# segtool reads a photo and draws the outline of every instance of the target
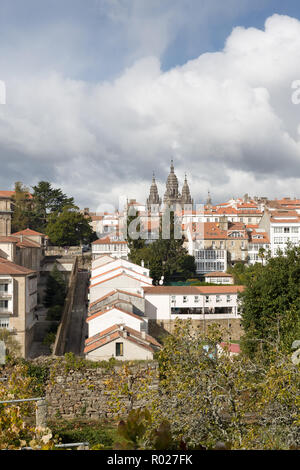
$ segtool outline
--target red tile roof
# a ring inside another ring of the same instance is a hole
[[[217,285],[212,286],[160,286],[146,287],[142,287],[145,294],[162,295],[171,295],[175,294],[182,295],[188,295],[211,294],[235,294],[244,290],[244,286],[228,285]]]
[[[3,190],[5,191],[0,191],[0,198],[7,198],[11,199],[15,194],[15,191],[7,191]],[[28,193],[28,198],[31,199],[33,198],[32,194]]]
[[[232,353],[236,353],[236,354],[240,353],[240,346],[239,344],[231,343],[222,342],[221,344],[220,342],[220,346],[225,350],[225,349]]]
[[[204,277],[227,277],[232,278],[233,276],[231,274],[223,272],[210,272],[212,273],[208,273],[204,274]]]
[[[87,339],[85,343],[86,345],[84,353],[90,352],[118,338],[124,339],[134,343],[141,347],[150,351],[154,354],[155,350],[152,346],[161,347],[160,343],[159,343],[151,336],[147,334],[143,337],[142,333],[135,330],[126,326],[120,328],[120,325],[114,325],[109,328],[99,333],[92,337]],[[128,334],[125,337],[125,331]]]
[[[27,275],[35,273],[35,271],[29,269],[11,262],[3,258],[0,258],[0,275]]]
[[[133,317],[143,322],[144,320],[143,318],[131,312],[126,311],[123,309],[117,306],[118,303],[122,302],[122,300],[116,300],[110,307],[105,310],[101,310],[94,313],[94,311],[86,320],[86,322],[88,322],[96,318],[114,310],[114,309]]]
[[[106,294],[102,297],[90,303],[89,307],[91,310],[91,307],[97,304],[103,300],[119,292],[123,294],[125,294],[129,296],[133,296],[141,298],[143,298],[144,297],[140,295],[135,293],[124,291],[119,289],[115,289]]]
[[[107,237],[99,239],[91,243],[94,245],[109,244],[128,244],[128,242],[127,241],[119,240],[111,240],[111,239],[108,235]]]
[[[14,236],[19,235],[36,236],[40,236],[45,237],[45,234],[35,231],[29,228],[27,228],[18,232],[13,233],[12,235]]]
[[[135,278],[137,277],[132,276],[127,273],[122,272],[118,274],[109,278],[92,285],[90,285],[90,288],[94,287],[98,285],[109,281],[118,277],[123,276],[129,277],[136,280],[140,282],[143,282],[147,284],[152,285],[151,283],[144,281],[140,281],[142,280]]]

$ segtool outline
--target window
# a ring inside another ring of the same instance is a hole
[[[8,292],[8,284],[0,284],[0,293]]]
[[[171,302],[174,303],[175,303],[176,299],[176,296],[172,295],[171,298]]]
[[[274,233],[282,233],[283,232],[283,228],[281,227],[274,227]]]
[[[290,232],[290,228],[288,227],[284,227],[284,233],[289,233]]]
[[[209,301],[209,297],[207,294],[205,297],[205,302],[208,303]]]
[[[9,318],[0,318],[0,328],[9,328]]]
[[[8,310],[8,301],[6,300],[0,300],[0,310]]]
[[[199,302],[199,296],[194,296],[194,302],[197,303]]]
[[[183,303],[186,303],[187,301],[187,296],[183,296]]]
[[[216,295],[216,302],[220,302],[221,298],[220,295]]]
[[[291,229],[292,233],[298,233],[298,227],[292,227]]]
[[[230,302],[231,300],[231,296],[229,295],[227,295],[227,302]]]
[[[123,343],[116,343],[116,356],[123,356],[124,354],[124,352]]]

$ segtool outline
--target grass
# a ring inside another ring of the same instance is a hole
[[[116,427],[113,423],[109,423],[98,420],[77,419],[71,420],[60,420],[56,419],[55,421],[49,421],[48,425],[55,437],[59,439],[61,444],[67,443],[88,442],[91,450],[91,448],[100,444],[103,445],[103,450],[112,450],[114,447],[114,443],[117,437],[117,432]]]

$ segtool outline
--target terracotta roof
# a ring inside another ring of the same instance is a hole
[[[13,197],[15,193],[15,191],[0,191],[0,198],[9,198],[9,199]]]
[[[10,235],[12,236],[1,236],[0,239],[0,243],[16,243],[17,246],[22,247],[26,247],[39,248],[41,247],[40,244],[26,238],[21,239],[19,236],[14,236]]]
[[[215,284],[215,286],[160,286],[146,287],[142,287],[145,294],[162,295],[172,295],[176,294],[181,295],[188,295],[211,294],[235,294],[244,290],[244,286],[238,286],[232,285],[228,286]]]
[[[232,278],[233,276],[231,274],[223,272],[210,272],[212,273],[207,273],[203,275],[206,277],[228,277]]]
[[[126,241],[118,240],[114,240],[116,241],[111,240],[109,236],[107,236],[107,237],[99,239],[91,243],[94,245],[105,244],[128,244],[128,242]]]
[[[3,190],[5,191],[0,191],[0,198],[7,198],[12,199],[15,194],[15,191],[7,191]],[[29,199],[33,199],[33,197],[31,193],[27,193],[27,195]]]
[[[12,235],[14,236],[18,235],[37,236],[41,236],[45,237],[45,234],[35,231],[29,228],[22,230],[18,232],[13,233]]]
[[[41,248],[41,245],[31,240],[25,239],[23,237],[23,240],[19,240],[17,244],[18,247],[22,247],[37,248]]]
[[[29,269],[11,262],[3,258],[0,258],[0,275],[7,275],[5,274],[12,275],[26,275],[35,273],[35,271]]]
[[[122,272],[118,274],[109,278],[92,285],[90,285],[90,288],[94,287],[100,284],[104,283],[121,276],[123,275],[131,278],[137,280],[137,281],[146,283],[150,285],[152,285],[151,283],[144,281],[140,281],[142,280],[135,278],[137,277],[132,276],[127,273]]]
[[[17,237],[9,236],[1,236],[0,239],[0,243],[17,243],[21,240]]]
[[[240,351],[240,346],[239,344],[231,343],[221,342],[220,345],[224,351],[226,348],[229,352],[239,354],[241,350]]]
[[[113,302],[111,306],[105,310],[101,310],[96,312],[89,316],[86,320],[86,322],[88,322],[96,318],[114,310],[114,309],[133,317],[143,322],[144,320],[143,318],[131,312],[126,311],[123,309],[117,306],[117,304],[122,302],[122,301],[123,300],[115,300],[117,301]],[[126,302],[127,301],[123,301],[124,302]]]
[[[126,266],[120,265],[110,270],[102,272],[97,275],[90,278],[92,280],[93,280],[100,277],[112,272],[120,269],[125,270],[130,273],[134,273],[137,275],[142,276],[148,279],[149,279],[149,276],[143,274],[133,270]]]
[[[154,353],[155,351],[152,346],[161,347],[161,345],[151,336],[146,334],[144,339],[141,333],[129,327],[125,326],[121,329],[119,325],[114,325],[109,328],[86,340],[86,346],[84,350],[84,354],[90,352],[118,338],[124,339],[134,343],[141,347],[150,351]],[[123,335],[126,331],[127,336]]]
[[[141,298],[143,298],[144,297],[140,295],[135,293],[124,291],[119,289],[115,289],[106,294],[102,297],[94,301],[93,301],[89,306],[91,310],[91,307],[97,304],[103,300],[119,292],[125,294],[129,296],[133,296]]]

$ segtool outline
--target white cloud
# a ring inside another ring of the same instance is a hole
[[[151,183],[152,169],[156,172],[162,195],[171,157],[174,158],[177,175],[182,182],[186,170],[195,202],[203,202],[209,188],[215,200],[247,193],[268,196],[297,195],[300,175],[300,148],[298,127],[300,122],[300,107],[292,103],[292,81],[299,79],[300,47],[300,21],[284,16],[275,15],[267,19],[264,31],[253,28],[235,28],[227,40],[223,51],[204,54],[180,67],[163,72],[158,58],[151,56],[138,60],[115,80],[94,84],[68,79],[57,73],[33,79],[16,78],[7,84],[7,105],[0,107],[0,149],[2,156],[9,152],[18,164],[14,168],[17,181],[24,174],[24,183],[33,184],[39,179],[50,177],[69,194],[74,195],[78,203],[95,209],[101,203],[118,202],[119,194],[144,201]],[[0,180],[2,186],[12,172],[9,165]]]

